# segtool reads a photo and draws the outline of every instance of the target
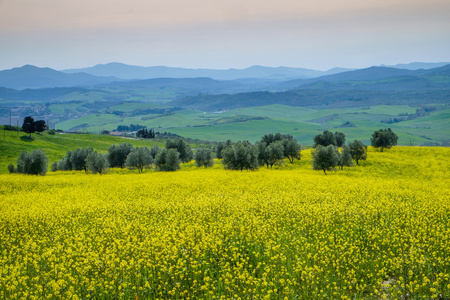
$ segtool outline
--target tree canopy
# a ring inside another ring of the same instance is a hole
[[[380,129],[376,131],[372,134],[371,143],[372,146],[376,148],[381,148],[381,152],[383,152],[384,148],[389,149],[393,146],[397,145],[398,137],[390,128],[386,129]]]
[[[362,143],[362,142],[358,140],[354,140],[353,142],[349,143],[350,154],[351,154],[353,160],[355,160],[356,164],[359,165],[359,161],[362,160],[366,160],[367,156],[367,146]]]
[[[312,164],[314,170],[322,170],[326,175],[326,171],[330,171],[335,169],[339,162],[339,154],[337,150],[336,146],[332,145],[325,146],[319,145],[314,149],[312,151]]]
[[[166,149],[175,149],[179,154],[179,159],[184,163],[189,162],[193,157],[193,153],[190,146],[182,138],[178,138],[178,139],[171,140],[167,140],[166,143]]]
[[[138,169],[139,173],[141,173],[145,167],[150,167],[153,162],[153,158],[150,151],[147,147],[138,147],[133,149],[128,155],[126,161],[126,165],[128,168],[135,169],[133,168]]]
[[[223,159],[222,163],[225,169],[234,170],[254,170],[259,168],[258,159],[258,149],[255,145],[251,145],[249,142],[245,141],[243,142],[237,142],[236,144],[226,147],[222,152]]]

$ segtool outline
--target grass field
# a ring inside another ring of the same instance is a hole
[[[271,105],[250,108],[236,109],[220,113],[214,113],[191,110],[181,110],[169,115],[148,115],[128,117],[121,117],[109,114],[91,114],[57,123],[56,127],[66,131],[76,128],[89,132],[98,133],[104,130],[114,130],[119,125],[141,124],[162,132],[166,131],[179,134],[185,137],[216,141],[223,141],[229,139],[236,141],[245,139],[255,142],[263,135],[269,133],[280,132],[292,134],[299,142],[305,145],[311,145],[313,137],[325,130],[345,132],[348,140],[359,139],[369,144],[372,133],[376,130],[390,127],[399,133],[399,145],[422,145],[428,143],[442,144],[450,139],[449,129],[450,125],[450,110],[446,109],[433,112],[426,116],[413,120],[389,124],[383,122],[404,114],[413,115],[418,107],[413,107],[405,105],[381,105],[364,107],[316,109],[278,105]],[[126,112],[136,108],[146,108],[155,107],[155,104],[135,103],[129,103],[130,107],[123,105],[114,106],[114,110]],[[250,119],[256,117],[262,117],[266,120],[230,123],[224,124],[224,120],[231,120],[237,116]],[[353,127],[345,127],[347,122],[351,122]],[[84,124],[85,128],[76,127]]]
[[[325,175],[320,171],[312,171],[310,150],[302,150],[302,161],[252,172],[226,171],[218,163],[211,169],[197,168],[191,163],[183,165],[180,171],[170,173],[111,170],[107,175],[94,175],[81,172],[55,172],[41,177],[16,174],[0,174],[0,299],[316,299],[450,299],[450,195],[449,148],[395,147],[382,153],[369,148],[368,157],[359,167],[351,167]]]

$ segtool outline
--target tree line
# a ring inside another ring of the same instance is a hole
[[[300,160],[302,147],[292,135],[277,133],[264,135],[257,143],[253,144],[247,141],[232,142],[229,140],[225,142],[219,142],[214,148],[200,147],[194,152],[186,141],[182,138],[170,139],[166,141],[165,148],[154,146],[150,148],[146,147],[134,147],[129,142],[110,146],[107,154],[99,153],[92,148],[78,148],[72,151],[68,151],[65,156],[51,165],[51,171],[58,171],[81,170],[87,172],[103,174],[109,168],[127,168],[136,170],[140,173],[145,169],[152,168],[157,171],[175,171],[180,169],[180,164],[188,162],[194,159],[197,167],[213,167],[215,158],[222,159],[223,168],[231,170],[257,170],[261,165],[271,169],[274,165],[283,165],[286,159],[291,164],[296,160]],[[358,166],[361,160],[367,160],[367,146],[357,139],[345,145],[345,133],[325,131],[314,137],[314,144],[312,154],[312,167],[316,170],[321,170],[325,173],[338,167],[342,169],[346,166],[352,166],[354,160]],[[48,168],[48,160],[44,152],[39,149],[31,152],[23,151],[17,161],[17,167],[11,164],[7,167],[10,172],[39,175],[45,175]],[[373,147],[384,149],[389,148],[397,144],[398,136],[389,128],[375,131],[372,136],[371,143]]]

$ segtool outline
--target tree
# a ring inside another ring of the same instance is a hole
[[[197,167],[203,167],[207,168],[208,167],[212,167],[214,164],[214,160],[211,149],[207,148],[200,148],[196,150],[194,157],[196,164]]]
[[[133,145],[129,143],[123,143],[116,146],[117,145],[112,145],[108,150],[107,160],[108,160],[110,167],[115,168],[113,167],[118,167],[123,168],[127,159],[127,157],[131,152],[133,149]]]
[[[349,143],[350,154],[351,154],[353,160],[355,160],[356,164],[359,165],[359,161],[362,160],[366,160],[367,156],[367,146],[364,145],[361,141],[355,140],[353,142]]]
[[[342,148],[342,152],[338,152],[338,156],[339,160],[338,161],[338,165],[341,170],[343,170],[344,166],[353,166],[352,155],[351,157],[350,149],[349,147],[344,145]]]
[[[326,175],[326,171],[330,171],[334,169],[338,164],[339,158],[337,148],[333,145],[324,146],[320,145],[316,145],[318,146],[312,150],[312,161],[314,170],[323,170]]]
[[[42,132],[46,130],[47,126],[46,127],[46,122],[43,120],[39,120],[34,122],[35,131],[40,132]]]
[[[132,169],[134,168],[138,169],[139,173],[141,173],[145,167],[150,167],[153,162],[153,158],[150,151],[147,147],[137,147],[139,148],[134,148],[132,152],[129,153],[127,158],[126,161],[126,165],[127,167]]]
[[[179,169],[180,169],[180,160],[178,151],[175,149],[170,149],[164,148],[156,155],[155,160],[155,166],[156,170],[161,171],[175,171]]]
[[[58,169],[58,161],[57,163],[56,161],[52,163],[51,168],[51,172],[56,172]]]
[[[150,149],[150,152],[153,159],[155,159],[156,156],[160,150],[161,150],[159,146],[155,145],[156,146],[152,146]]]
[[[72,151],[68,151],[66,155],[59,160],[57,164],[57,170],[68,171],[73,169],[71,159]]]
[[[236,170],[254,170],[259,168],[258,159],[258,148],[248,142],[239,142],[231,146],[226,147],[222,152],[223,159],[222,163],[225,169]]]
[[[175,140],[167,140],[166,143],[166,149],[174,149],[178,151],[181,162],[185,163],[190,161],[193,157],[193,153],[190,146],[181,138],[179,138]]]
[[[76,150],[71,153],[70,160],[72,167],[73,170],[84,170],[86,173],[88,170],[88,166],[87,168],[86,160],[89,154],[93,152],[93,148],[77,148]]]
[[[88,154],[88,155],[86,159],[86,163],[87,169],[91,172],[95,174],[97,173],[101,174],[105,173],[106,170],[108,166],[107,158],[102,154],[95,152],[97,151],[93,151]]]
[[[320,145],[325,147],[329,145],[333,145],[336,146],[337,144],[336,138],[334,134],[332,132],[328,131],[325,131],[321,134],[319,134],[314,137],[314,148]]]
[[[291,140],[283,140],[284,152],[284,157],[288,159],[291,164],[293,163],[294,159],[296,159],[300,160],[301,156],[301,145],[297,143],[297,140],[293,139],[289,139]]]
[[[29,153],[27,151],[23,151],[18,158],[17,163],[17,173],[37,175],[45,175],[48,169],[48,159],[44,152],[40,149],[36,149]]]
[[[215,150],[216,156],[218,159],[222,159],[222,151],[227,147],[232,145],[232,144],[231,140],[227,140],[226,142],[219,142],[216,147]]]
[[[257,144],[258,150],[258,160],[260,164],[264,164],[268,167],[272,168],[275,163],[283,160],[284,156],[284,152],[283,154],[284,149],[283,145],[281,141],[275,141],[277,142],[273,142],[268,145],[267,146],[265,142],[260,142]]]
[[[7,167],[7,168],[10,174],[11,173],[15,173],[16,171],[15,166],[13,164],[9,164]]]
[[[393,146],[397,145],[398,137],[390,128],[386,129],[381,129],[379,130],[374,132],[371,139],[371,145],[376,148],[381,148],[381,152],[383,152],[384,148],[390,149]]]
[[[335,132],[334,134],[336,142],[336,146],[339,147],[343,147],[345,145],[346,137],[345,139],[345,134],[341,132]]]
[[[35,128],[34,119],[30,116],[28,116],[24,118],[24,121],[22,126],[22,130],[26,133],[28,133],[30,138],[31,138],[31,133],[33,133],[36,131]]]

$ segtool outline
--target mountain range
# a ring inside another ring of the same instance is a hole
[[[15,90],[66,87],[89,87],[110,85],[117,86],[142,87],[169,86],[184,89],[197,90],[204,93],[242,92],[266,90],[283,90],[297,88],[325,88],[323,82],[331,83],[351,81],[376,81],[397,79],[401,78],[408,81],[407,88],[412,85],[412,78],[436,75],[440,71],[442,76],[448,76],[448,65],[437,68],[412,70],[413,66],[430,66],[442,64],[413,63],[407,68],[403,69],[382,66],[355,70],[336,68],[326,71],[321,71],[298,68],[279,67],[275,68],[259,66],[242,69],[217,70],[209,69],[191,69],[160,67],[143,67],[133,66],[117,63],[111,63],[88,68],[59,71],[48,68],[41,68],[29,65],[8,70],[0,71],[0,87],[10,88]],[[337,84],[327,86],[336,89]],[[388,84],[385,89],[392,88]],[[419,86],[424,84],[423,79]],[[356,88],[353,83],[352,88]]]
[[[162,66],[157,66],[145,67],[128,65],[120,63],[109,63],[107,64],[99,64],[89,68],[61,70],[63,72],[72,74],[82,72],[97,76],[112,76],[124,79],[135,79],[170,78],[183,78],[208,77],[217,80],[232,80],[248,78],[254,78],[276,80],[283,80],[304,78],[311,78],[326,75],[336,74],[351,69],[336,68],[326,71],[322,71],[300,68],[254,66],[243,69],[228,69],[224,70],[210,69],[197,69],[177,68]]]

